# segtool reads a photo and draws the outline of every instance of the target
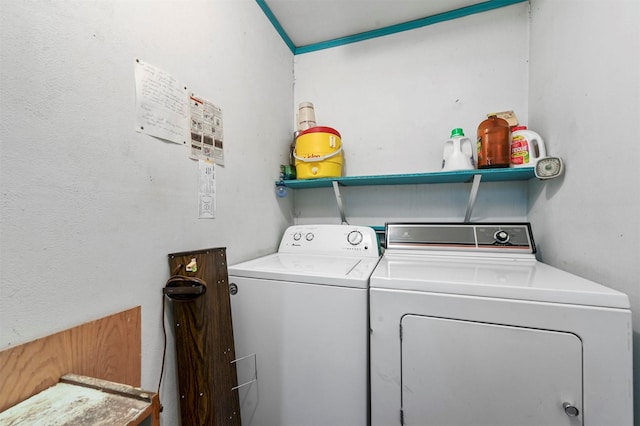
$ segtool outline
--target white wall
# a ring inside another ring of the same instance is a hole
[[[278,165],[287,161],[293,111],[293,57],[254,0],[204,1],[136,1],[116,0],[96,2],[4,1],[0,3],[1,74],[0,169],[1,186],[0,249],[0,350],[137,305],[142,305],[142,386],[154,390],[157,386],[162,355],[161,290],[169,275],[167,253],[223,246],[231,263],[274,251],[285,226],[291,223],[291,199],[276,200],[273,183],[279,173]],[[134,131],[134,61],[135,57],[166,70],[198,94],[224,108],[225,154],[226,166],[217,168],[217,219],[197,220],[197,163],[186,158],[185,147],[152,138]],[[173,343],[170,334],[166,373],[162,388],[163,424],[178,425]]]
[[[313,101],[318,125],[332,126],[341,133],[345,154],[344,175],[372,175],[437,171],[441,170],[443,146],[453,128],[460,127],[475,141],[477,127],[489,112],[512,110],[525,122],[528,114],[527,92],[528,78],[528,3],[515,5],[376,39],[296,56],[295,61],[295,101]],[[382,225],[389,220],[463,220],[466,211],[470,184],[444,184],[345,188],[343,192],[347,220],[353,224]],[[520,183],[481,184],[473,220],[523,220],[526,216],[527,185]],[[332,189],[294,190],[296,222],[301,223],[317,222],[340,223],[339,216]]]
[[[640,206],[633,140],[640,111],[638,1],[598,0],[533,0],[530,48],[528,3],[517,5],[374,40],[297,56],[294,98],[291,55],[253,0],[113,1],[98,2],[0,2],[0,190],[0,350],[135,305],[143,306],[143,387],[156,387],[161,355],[160,290],[168,276],[166,253],[212,246],[227,246],[230,263],[271,252],[291,217],[292,200],[297,221],[333,223],[339,220],[331,189],[298,190],[282,201],[272,195],[278,163],[285,162],[293,121],[293,106],[302,101],[314,101],[318,123],[341,130],[346,151],[346,174],[357,175],[434,171],[440,168],[442,146],[452,128],[462,126],[471,137],[486,112],[513,108],[521,120],[544,135],[552,154],[563,156],[568,167],[564,178],[546,182],[482,184],[473,220],[531,219],[542,260],[628,293],[633,303],[635,330],[639,330]],[[196,220],[196,164],[184,157],[184,149],[134,132],[133,59],[137,57],[166,70],[224,108],[226,168],[218,168],[218,219]],[[424,186],[344,188],[347,217],[352,223],[383,224],[387,219],[460,220],[466,207],[468,184]],[[163,396],[165,425],[177,423],[174,359],[170,339]],[[636,402],[640,393],[640,339],[635,332]]]
[[[563,178],[544,183],[532,181],[530,189],[530,216],[542,258],[545,262],[627,293],[632,303],[634,334],[635,422],[640,425],[640,196],[637,161],[638,125],[640,113],[640,3],[636,0],[566,0],[562,1],[534,0],[532,6],[530,89],[530,125],[546,136],[552,154],[561,156],[566,161],[566,172]]]

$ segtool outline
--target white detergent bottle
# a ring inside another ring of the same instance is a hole
[[[471,140],[464,136],[463,128],[456,128],[452,130],[450,139],[445,142],[442,167],[442,171],[470,170],[475,169],[475,163],[473,153],[473,145]]]
[[[540,135],[533,131],[528,130],[526,126],[517,126],[512,128],[511,156],[510,163],[510,167],[514,168],[523,167],[534,167],[539,159],[546,157],[546,148],[543,140]]]

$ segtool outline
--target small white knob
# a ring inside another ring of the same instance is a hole
[[[348,242],[352,245],[356,245],[360,244],[363,240],[363,236],[361,232],[359,231],[352,231],[348,234],[347,238]]]

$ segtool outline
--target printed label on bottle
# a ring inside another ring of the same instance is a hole
[[[524,136],[520,135],[513,135],[511,147],[511,164],[517,165],[528,164],[530,161],[529,147],[528,142]]]

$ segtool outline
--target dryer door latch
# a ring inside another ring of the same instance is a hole
[[[564,402],[563,405],[564,410],[568,417],[575,417],[579,415],[579,409],[572,404],[568,402]]]

